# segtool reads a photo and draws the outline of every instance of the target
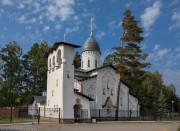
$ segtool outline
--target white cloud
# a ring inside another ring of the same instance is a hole
[[[155,44],[154,51],[155,51],[159,49],[160,45],[158,43],[156,46]]]
[[[157,61],[162,59],[166,56],[168,55],[166,54],[170,54],[171,50],[169,47],[169,49],[165,48],[160,48],[160,45],[158,44],[154,46],[153,52],[149,54],[148,58],[152,61]],[[169,56],[170,58],[170,55]]]
[[[2,4],[5,5],[11,5],[9,6],[13,5],[13,2],[10,0],[2,0]]]
[[[20,3],[17,8],[20,9],[24,9],[25,7],[26,6],[22,3]]]
[[[4,9],[1,9],[0,7],[0,15],[1,17],[4,12]]]
[[[56,24],[58,25],[55,25],[55,29],[59,30],[62,26],[60,24]]]
[[[75,20],[79,20],[79,17],[78,16],[74,16],[73,20],[74,19]]]
[[[33,28],[30,26],[26,26],[25,29],[27,30],[31,30]]]
[[[175,49],[176,52],[180,52],[180,47],[178,47],[176,48]]]
[[[157,53],[157,57],[163,58],[161,57],[163,57],[171,51],[171,49],[165,49],[167,48],[160,50],[159,49]]]
[[[102,52],[101,58],[101,62],[103,62],[107,55],[111,54],[113,52],[108,49],[106,49],[106,50]]]
[[[46,31],[47,31],[51,28],[48,26],[44,26],[43,30]]]
[[[122,23],[122,21],[119,22],[119,23],[115,21],[110,21],[108,24],[108,26],[112,29],[113,28],[117,28],[121,27]]]
[[[96,33],[96,38],[100,40],[102,37],[106,35],[106,33],[105,32],[101,32],[97,34]]]
[[[180,28],[180,10],[173,12],[173,15],[171,17],[172,21],[174,21],[174,25],[173,23],[169,28],[169,30],[171,30],[175,28]]]
[[[153,5],[145,9],[145,12],[140,16],[142,21],[143,26],[145,29],[145,36],[148,36],[151,30],[150,28],[155,22],[159,16],[160,15],[160,11],[161,5],[160,1],[155,1]]]
[[[122,22],[121,20],[118,24],[118,27],[121,27],[122,26]]]
[[[115,26],[115,21],[110,21],[112,22],[108,22],[110,23],[108,24],[110,28],[116,27]]]
[[[168,5],[169,7],[175,5],[177,5],[179,1],[180,0],[172,0],[172,2]]]
[[[142,41],[141,45],[140,45],[142,50],[147,49],[147,44],[143,42]]]
[[[64,32],[69,33],[76,32],[80,29],[79,28],[77,25],[76,27],[70,28],[66,28],[66,31]]]
[[[59,18],[62,20],[60,21],[64,21],[66,20],[72,15],[75,13],[73,8],[72,7],[74,4],[74,0],[55,0],[53,1],[49,0],[50,3],[48,7],[47,5],[47,15],[50,19],[50,20],[54,21],[56,17],[57,18]]]
[[[24,15],[22,15],[19,19],[19,23],[24,23],[26,19]]]
[[[33,5],[35,9],[34,9],[33,13],[37,13],[41,11],[43,8],[44,7],[40,7],[42,6],[37,2],[34,2]]]
[[[30,19],[28,19],[23,15],[18,19],[20,20],[18,20],[20,24],[31,24],[36,22],[36,18],[34,17]]]
[[[133,4],[134,3],[130,2],[125,5],[127,7],[125,8],[130,8]]]
[[[152,53],[149,53],[148,60],[149,61],[155,66],[160,66],[160,68],[176,68],[176,67],[180,66],[179,64],[180,62],[180,47],[177,47],[173,49],[169,48],[160,48],[160,45],[155,45],[154,49]]]

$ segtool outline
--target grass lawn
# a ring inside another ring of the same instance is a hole
[[[32,119],[31,118],[27,119],[29,118],[13,118],[12,121],[12,123],[23,123],[32,122]],[[0,118],[0,124],[6,124],[10,123],[10,118]]]

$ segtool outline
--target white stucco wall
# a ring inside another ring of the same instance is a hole
[[[133,111],[132,112],[131,116],[134,117],[139,117],[140,113],[139,115],[140,111],[140,107],[138,101],[138,99],[132,95],[130,93],[129,96],[129,110]]]
[[[83,81],[80,83],[82,83],[82,87],[83,87],[82,93],[94,99],[96,98],[96,76],[95,78],[91,78]],[[90,109],[95,109],[96,107],[96,102],[90,102]]]
[[[95,66],[95,62],[97,59],[97,67],[100,67],[100,53],[95,51],[84,51],[86,52],[82,52],[81,67],[81,69],[87,70],[91,70],[97,68]],[[90,67],[88,67],[88,60],[90,60]]]
[[[129,87],[125,85],[125,84],[121,82],[120,91],[120,98],[119,102],[120,102],[119,106],[119,110],[128,110],[129,109],[128,104],[129,95],[128,97],[129,93]]]
[[[47,108],[61,108],[62,116],[63,119],[70,119],[74,118],[73,106],[73,102],[74,98],[73,99],[74,91],[74,68],[73,64],[74,54],[74,47],[69,46],[65,45],[60,45],[59,47],[50,54],[49,53],[48,60],[48,65],[47,80]],[[57,66],[58,64],[56,60],[58,50],[61,50],[61,55],[62,61],[61,66],[58,70],[53,64],[51,64],[51,69],[49,66],[50,58],[52,63],[53,56],[55,57],[55,65]],[[53,70],[54,67],[54,72]]]

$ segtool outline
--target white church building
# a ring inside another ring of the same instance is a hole
[[[93,36],[91,31],[90,36],[85,42],[82,48],[81,68],[78,69],[74,68],[73,61],[74,60],[75,48],[79,48],[80,46],[73,44],[65,42],[57,42],[47,51],[45,55],[48,60],[47,83],[47,90],[46,103],[45,108],[53,108],[60,109],[61,118],[64,122],[69,121],[73,121],[81,117],[82,118],[89,119],[97,115],[97,111],[96,113],[92,112],[96,110],[101,110],[106,112],[102,115],[114,117],[116,106],[118,85],[120,77],[113,66],[101,66],[100,58],[101,54],[100,46]],[[135,111],[138,113],[133,115],[136,117],[139,113],[139,105],[138,98],[130,93],[130,87],[126,83],[122,82],[121,83],[119,102],[119,110],[124,111]],[[50,114],[51,115],[46,114],[46,118],[47,117],[59,118],[59,113],[55,112]],[[119,113],[119,117],[128,117],[129,113],[127,114],[123,114]],[[42,115],[46,113],[42,113]]]

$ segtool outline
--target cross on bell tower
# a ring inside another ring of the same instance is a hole
[[[94,18],[90,18],[90,36],[92,36],[92,30],[93,22]]]
[[[64,35],[64,42],[66,42],[66,32]]]

